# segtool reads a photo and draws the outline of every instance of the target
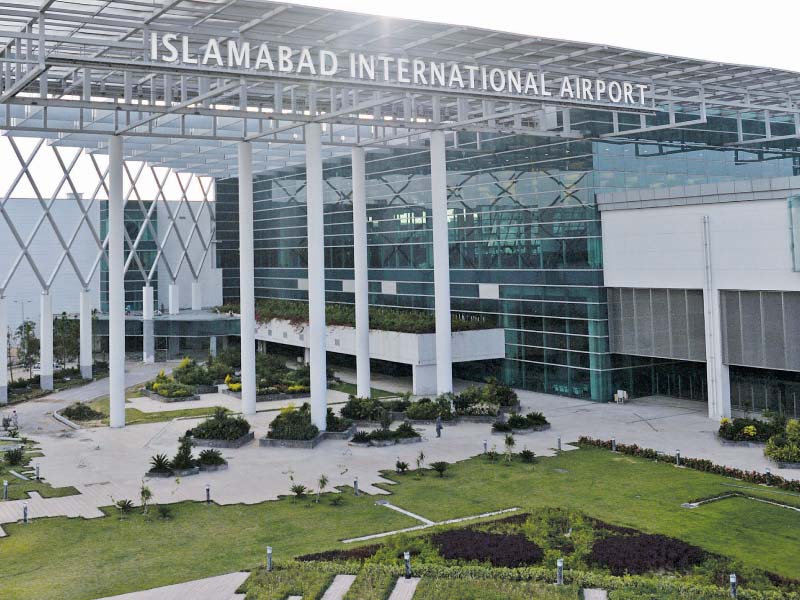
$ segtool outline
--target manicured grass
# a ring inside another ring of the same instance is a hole
[[[329,389],[342,392],[351,395],[357,395],[357,385],[347,382],[340,382],[329,386]],[[371,397],[375,399],[393,397],[399,396],[400,394],[376,388],[371,388]]]
[[[342,507],[286,499],[252,506],[224,506],[184,503],[173,506],[174,518],[166,521],[136,513],[121,521],[114,512],[110,518],[88,520],[59,518],[35,520],[32,525],[6,525],[10,537],[0,540],[3,570],[0,586],[4,600],[26,598],[70,600],[89,599],[251,568],[263,562],[266,544],[275,547],[276,559],[343,547],[338,540],[418,524],[406,516],[374,504],[375,498],[365,495],[355,498],[349,492]],[[800,513],[739,498],[730,499],[689,510],[679,505],[689,500],[729,491],[731,479],[620,455],[603,450],[587,448],[540,460],[537,464],[490,462],[482,456],[452,466],[442,479],[432,472],[394,476],[400,484],[386,487],[393,493],[392,503],[436,521],[515,506],[532,511],[545,506],[569,506],[607,522],[673,536],[754,567],[795,578],[800,571]]]
[[[264,570],[260,570],[249,578],[244,586],[247,591],[247,600],[284,600],[290,596],[299,596],[303,598],[314,599],[320,598],[335,577],[334,573],[319,570],[312,565],[294,564],[286,568],[276,567],[270,574]]]
[[[28,441],[25,445],[25,452],[22,464],[14,466],[8,464],[5,459],[5,453],[0,453],[0,482],[4,480],[8,481],[8,490],[9,500],[17,500],[29,498],[28,492],[36,492],[43,497],[59,497],[77,494],[79,492],[72,486],[55,488],[46,483],[46,473],[40,473],[42,480],[38,481],[34,479],[35,475],[25,475],[32,478],[28,481],[22,480],[10,473],[11,470],[24,475],[26,470],[32,469],[35,464],[35,458],[42,455],[36,451],[32,443]],[[9,445],[13,442],[3,442],[2,445]]]
[[[215,407],[180,409],[156,412],[144,412],[134,408],[126,407],[126,424],[129,425],[169,421],[176,418],[183,417],[205,417],[213,415]],[[106,415],[102,420],[103,424],[107,425],[109,417],[109,398],[105,396],[88,403],[90,407]],[[138,388],[130,388],[126,394],[126,399],[129,399],[142,396]]]
[[[386,572],[366,569],[362,569],[357,574],[356,579],[344,598],[344,600],[384,600],[388,597],[396,582],[397,576]]]

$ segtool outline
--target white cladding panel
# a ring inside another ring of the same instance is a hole
[[[707,215],[710,220],[714,287],[721,289],[762,290],[800,290],[800,274],[793,271],[790,245],[788,205],[786,199],[757,201],[602,211],[602,220],[605,286],[610,287],[676,288],[702,288],[704,284],[702,218]]]

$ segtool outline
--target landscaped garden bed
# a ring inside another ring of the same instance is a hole
[[[771,436],[785,428],[785,420],[778,418],[774,418],[768,421],[754,419],[736,418],[732,419],[722,418],[717,434],[719,442],[724,445],[749,447],[758,446],[763,446]]]
[[[230,416],[225,408],[217,408],[212,416],[192,429],[188,430],[186,434],[191,440],[192,444],[196,446],[226,448],[238,448],[254,439],[254,434],[250,429],[250,424],[243,416]]]
[[[415,430],[411,424],[406,421],[393,430],[388,427],[383,427],[369,432],[361,430],[355,432],[352,437],[351,444],[359,446],[372,446],[379,447],[392,446],[398,444],[405,444],[416,443],[422,441],[420,434]]]
[[[74,404],[57,411],[57,414],[65,418],[70,422],[80,425],[91,426],[97,426],[101,425],[105,416],[104,414],[94,409],[86,403],[78,402]]]
[[[227,462],[222,456],[221,451],[214,449],[204,449],[196,459],[192,453],[192,440],[188,435],[180,438],[179,447],[175,456],[170,460],[165,454],[157,454],[150,459],[150,469],[145,473],[145,477],[154,478],[186,477],[198,474],[202,471],[215,471],[227,468]]]
[[[146,383],[141,393],[153,399],[168,403],[195,400],[200,399],[195,393],[195,387],[192,385],[181,383],[176,380],[171,376],[167,376],[163,370],[154,379]]]
[[[492,434],[501,435],[505,435],[510,433],[517,434],[526,434],[545,430],[552,427],[542,413],[538,412],[531,412],[524,416],[516,413],[510,415],[504,420],[495,421],[492,426]]]
[[[259,445],[267,447],[313,448],[325,439],[350,439],[355,429],[355,425],[351,420],[340,417],[334,414],[331,408],[327,408],[326,431],[322,433],[311,421],[311,409],[309,403],[304,403],[300,408],[288,407],[281,410],[279,414],[270,424],[267,436],[259,440]]]

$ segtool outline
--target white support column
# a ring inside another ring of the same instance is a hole
[[[215,336],[211,336],[209,340],[209,353],[212,358],[216,357],[218,353],[217,348],[217,337]]]
[[[308,261],[308,296],[309,308],[311,411],[312,423],[322,431],[326,430],[327,400],[325,297],[324,234],[323,186],[321,148],[321,126],[317,122],[305,125],[307,216]]]
[[[155,350],[154,327],[154,290],[151,285],[147,285],[143,289],[143,362],[147,364],[153,364],[155,361]]]
[[[730,381],[729,366],[723,363],[720,291],[715,287],[713,273],[712,246],[710,220],[709,216],[704,216],[702,220],[704,249],[704,286],[703,291],[707,373],[708,417],[716,420],[731,416]]]
[[[53,350],[53,327],[52,298],[49,292],[42,292],[40,299],[40,321],[39,325],[40,349],[40,386],[42,390],[54,390],[53,374],[54,370],[53,359],[54,355]]]
[[[89,289],[85,289],[80,292],[79,321],[80,338],[79,363],[82,379],[92,379],[93,375],[93,352],[91,298]]]
[[[449,252],[445,139],[444,132],[436,130],[430,133],[433,250],[435,309],[437,394],[452,393],[452,369]]]
[[[365,182],[365,151],[363,147],[352,147],[352,188],[354,253],[354,276],[356,343],[357,397],[370,397],[371,389],[369,334],[368,256],[367,224]]]
[[[125,311],[124,288],[124,207],[123,184],[123,138],[112,134],[109,138],[108,148],[109,153],[108,243],[109,301],[109,368],[110,390],[110,426],[114,428],[124,427],[125,423]]]
[[[193,281],[191,285],[191,311],[198,311],[202,310],[202,289],[199,281]]]
[[[252,149],[251,142],[238,142],[239,204],[240,313],[241,347],[241,374],[242,388],[241,393],[242,413],[246,415],[254,415],[256,411],[255,335],[254,262]]]
[[[179,314],[180,309],[179,298],[179,286],[173,282],[168,287],[168,311],[170,315],[175,315]]]
[[[0,334],[2,337],[2,349],[0,352],[0,406],[8,403],[8,391],[7,387],[8,381],[8,348],[7,344],[8,326],[7,301],[6,297],[0,296]]]

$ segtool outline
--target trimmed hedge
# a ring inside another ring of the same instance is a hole
[[[248,421],[244,418],[240,416],[231,416],[225,408],[217,407],[213,415],[209,418],[187,432],[187,435],[198,439],[211,440],[222,440],[231,441],[238,440],[249,432],[251,427]]]
[[[103,419],[105,415],[100,412],[95,410],[85,403],[79,402],[63,409],[60,413],[65,417],[73,421],[90,421]]]
[[[589,562],[609,568],[612,574],[619,576],[626,574],[641,574],[653,571],[664,570],[686,572],[693,566],[702,563],[707,555],[702,549],[677,539],[657,534],[637,534],[596,539],[589,557]]]
[[[312,424],[310,407],[309,403],[305,403],[298,409],[288,407],[281,410],[279,415],[270,423],[269,429],[267,437],[272,439],[293,440],[298,440],[305,441],[314,439],[319,433],[318,427]]]
[[[544,555],[543,550],[536,544],[520,534],[504,534],[490,533],[469,529],[453,529],[432,535],[431,540],[443,558],[450,560],[458,560],[487,562],[496,567],[517,567],[530,565],[540,562]]]

